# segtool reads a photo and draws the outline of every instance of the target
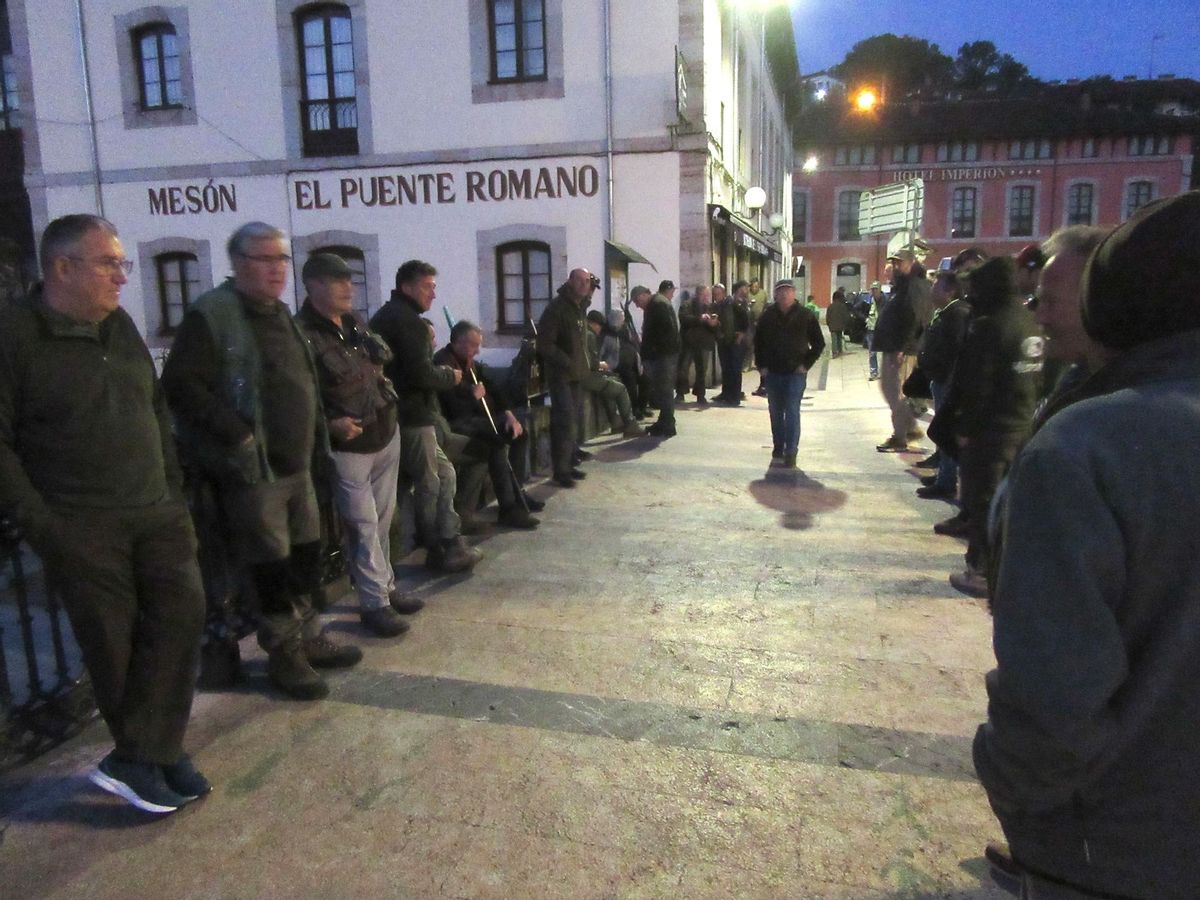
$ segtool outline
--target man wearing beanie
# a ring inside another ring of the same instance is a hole
[[[989,719],[976,733],[975,767],[1007,838],[1029,896],[1194,898],[1200,895],[1200,728],[1200,502],[1200,474],[1189,449],[1200,446],[1200,304],[1193,283],[1200,260],[1200,193],[1193,192],[1146,207],[1101,242],[1089,260],[1083,279],[1083,321],[1093,342],[1092,373],[1074,403],[1053,414],[1023,449],[1010,474],[1005,540],[993,602],[996,669],[988,674]]]
[[[949,581],[957,589],[980,598],[987,596],[987,511],[996,488],[1028,434],[1037,399],[1042,361],[1042,340],[1034,318],[1024,306],[1017,291],[1014,261],[1008,257],[996,257],[981,264],[966,276],[973,312],[944,402],[948,422],[952,423],[959,460],[962,501],[967,521],[968,546],[965,572],[952,574]]]

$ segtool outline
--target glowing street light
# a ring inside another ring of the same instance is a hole
[[[824,101],[828,95],[828,91],[823,88],[816,90],[814,96],[817,101]]]
[[[864,88],[855,95],[853,100],[855,108],[861,112],[869,112],[873,111],[879,102],[878,96],[874,90],[870,88]]]
[[[819,163],[818,157],[815,155],[809,155],[802,165],[802,170],[806,173],[811,173],[817,170]]]

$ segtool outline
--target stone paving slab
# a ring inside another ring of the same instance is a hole
[[[765,401],[753,397],[742,409],[682,407],[675,440],[596,441],[588,479],[572,492],[535,487],[549,502],[537,534],[497,531],[480,542],[487,556],[472,578],[431,578],[413,558],[400,567],[407,583],[430,601],[404,640],[388,641],[364,636],[348,599],[334,609],[334,630],[364,646],[362,665],[331,677],[332,697],[317,705],[287,702],[266,690],[262,656],[246,642],[248,684],[240,691],[198,697],[188,745],[217,788],[211,796],[165,819],[151,820],[88,785],[85,774],[108,747],[100,726],[0,781],[0,896],[72,898],[632,897],[993,898],[1005,896],[987,881],[981,848],[999,833],[970,767],[969,743],[986,705],[981,677],[991,663],[990,621],[978,603],[953,595],[945,576],[961,563],[962,545],[929,530],[949,507],[914,498],[916,457],[875,453],[889,423],[861,350],[822,364],[804,406],[799,472],[771,469]]]

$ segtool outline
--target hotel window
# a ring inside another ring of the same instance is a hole
[[[1164,135],[1141,135],[1129,137],[1128,152],[1130,156],[1168,155],[1170,151],[1170,138]]]
[[[351,15],[347,7],[323,5],[305,10],[298,17],[302,87],[301,116],[303,135],[303,151],[305,156],[353,155],[359,152],[354,54]]]
[[[1051,142],[1047,139],[1027,139],[1011,141],[1009,149],[1009,158],[1022,160],[1049,159],[1052,154]]]
[[[199,275],[197,257],[189,253],[172,252],[161,254],[155,257],[161,318],[160,335],[170,335],[176,331],[191,303],[202,291]]]
[[[859,224],[861,191],[855,190],[845,190],[838,194],[838,206],[837,239],[841,241],[860,241]]]
[[[1094,158],[1098,156],[1098,149],[1096,140],[1093,138],[1087,138],[1082,141],[1080,155],[1084,158]]]
[[[808,192],[804,190],[793,190],[793,211],[792,238],[794,242],[801,243],[807,241],[808,208]]]
[[[1126,197],[1124,218],[1128,219],[1140,208],[1150,203],[1154,198],[1154,182],[1143,180],[1129,182],[1126,189]]]
[[[874,165],[876,160],[875,145],[845,145],[837,147],[835,151],[834,165],[843,166]]]
[[[489,0],[489,22],[491,34],[491,81],[496,82],[508,82],[534,80],[544,80],[547,76],[546,43],[546,18],[543,0]]]
[[[352,312],[364,324],[369,320],[371,313],[367,286],[365,257],[363,251],[356,247],[345,245],[336,245],[317,248],[309,253],[330,253],[342,258],[347,264],[352,273],[351,280],[354,293],[352,304]]]
[[[1017,185],[1010,188],[1009,193],[1009,220],[1008,235],[1014,237],[1021,237],[1032,236],[1034,232],[1034,208],[1035,188],[1031,185]]]
[[[892,163],[915,164],[920,163],[920,144],[914,143],[907,144],[897,144],[893,146],[892,155]]]
[[[943,142],[938,145],[937,152],[937,162],[973,162],[979,159],[979,143],[972,141],[959,141],[957,142]]]
[[[975,187],[962,187],[954,189],[952,197],[951,238],[974,238],[976,233],[977,191]]]
[[[1067,217],[1066,222],[1067,226],[1078,225],[1089,225],[1093,224],[1094,185],[1090,183],[1077,183],[1070,186],[1067,193]]]
[[[140,97],[142,109],[147,110],[180,107],[183,103],[182,79],[179,47],[175,27],[167,23],[155,23],[137,30],[133,36],[138,67]]]
[[[498,246],[495,251],[498,289],[498,330],[522,333],[530,320],[538,320],[553,296],[550,259],[551,253],[549,244],[533,241],[517,241]]]

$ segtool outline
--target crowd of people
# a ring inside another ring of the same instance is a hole
[[[233,276],[189,306],[161,375],[119,297],[131,268],[114,225],[94,215],[68,215],[50,223],[41,239],[42,284],[0,304],[0,500],[59,586],[114,747],[90,776],[97,785],[152,813],[169,813],[212,789],[183,750],[208,608],[240,578],[252,591],[269,680],[288,696],[312,701],[329,693],[320,669],[355,665],[362,651],[332,638],[322,620],[322,487],[338,511],[362,626],[379,637],[401,636],[424,603],[398,588],[393,564],[398,504],[405,504],[429,570],[468,574],[482,557],[464,538],[493,494],[499,525],[531,531],[543,505],[523,488],[526,426],[503,376],[482,363],[483,329],[459,320],[440,349],[428,314],[437,295],[437,268],[417,259],[400,266],[390,300],[365,324],[352,315],[352,271],[333,253],[313,253],[301,268],[305,301],[296,316],[282,300],[291,264],[285,233],[263,222],[245,224],[227,242]],[[993,867],[1031,897],[1192,897],[1200,895],[1200,867],[1191,851],[1200,832],[1200,791],[1190,773],[1200,761],[1200,594],[1200,477],[1186,450],[1200,444],[1200,312],[1190,280],[1200,258],[1200,191],[1148,205],[1116,229],[1070,226],[1012,258],[966,249],[930,278],[916,244],[892,255],[890,296],[877,289],[866,324],[891,422],[882,453],[915,453],[919,404],[934,403],[924,498],[961,501],[961,511],[934,530],[966,538],[965,568],[950,583],[990,602],[997,668],[987,676],[988,718],[974,739],[974,763],[1009,843],[987,848]],[[675,435],[674,403],[688,386],[703,404],[714,350],[722,368],[720,402],[739,405],[742,368],[752,358],[769,403],[774,465],[797,466],[800,398],[825,345],[818,319],[787,279],[776,284],[771,301],[753,284],[702,286],[673,306],[674,283],[631,289],[640,331],[625,310],[587,311],[598,279],[575,268],[538,321],[536,344],[549,394],[552,482],[568,489],[583,477],[583,396],[591,393],[621,438]],[[237,575],[201,577],[204,549],[193,520],[203,485],[236,561]],[[645,432],[637,423],[652,405],[659,417]]]

